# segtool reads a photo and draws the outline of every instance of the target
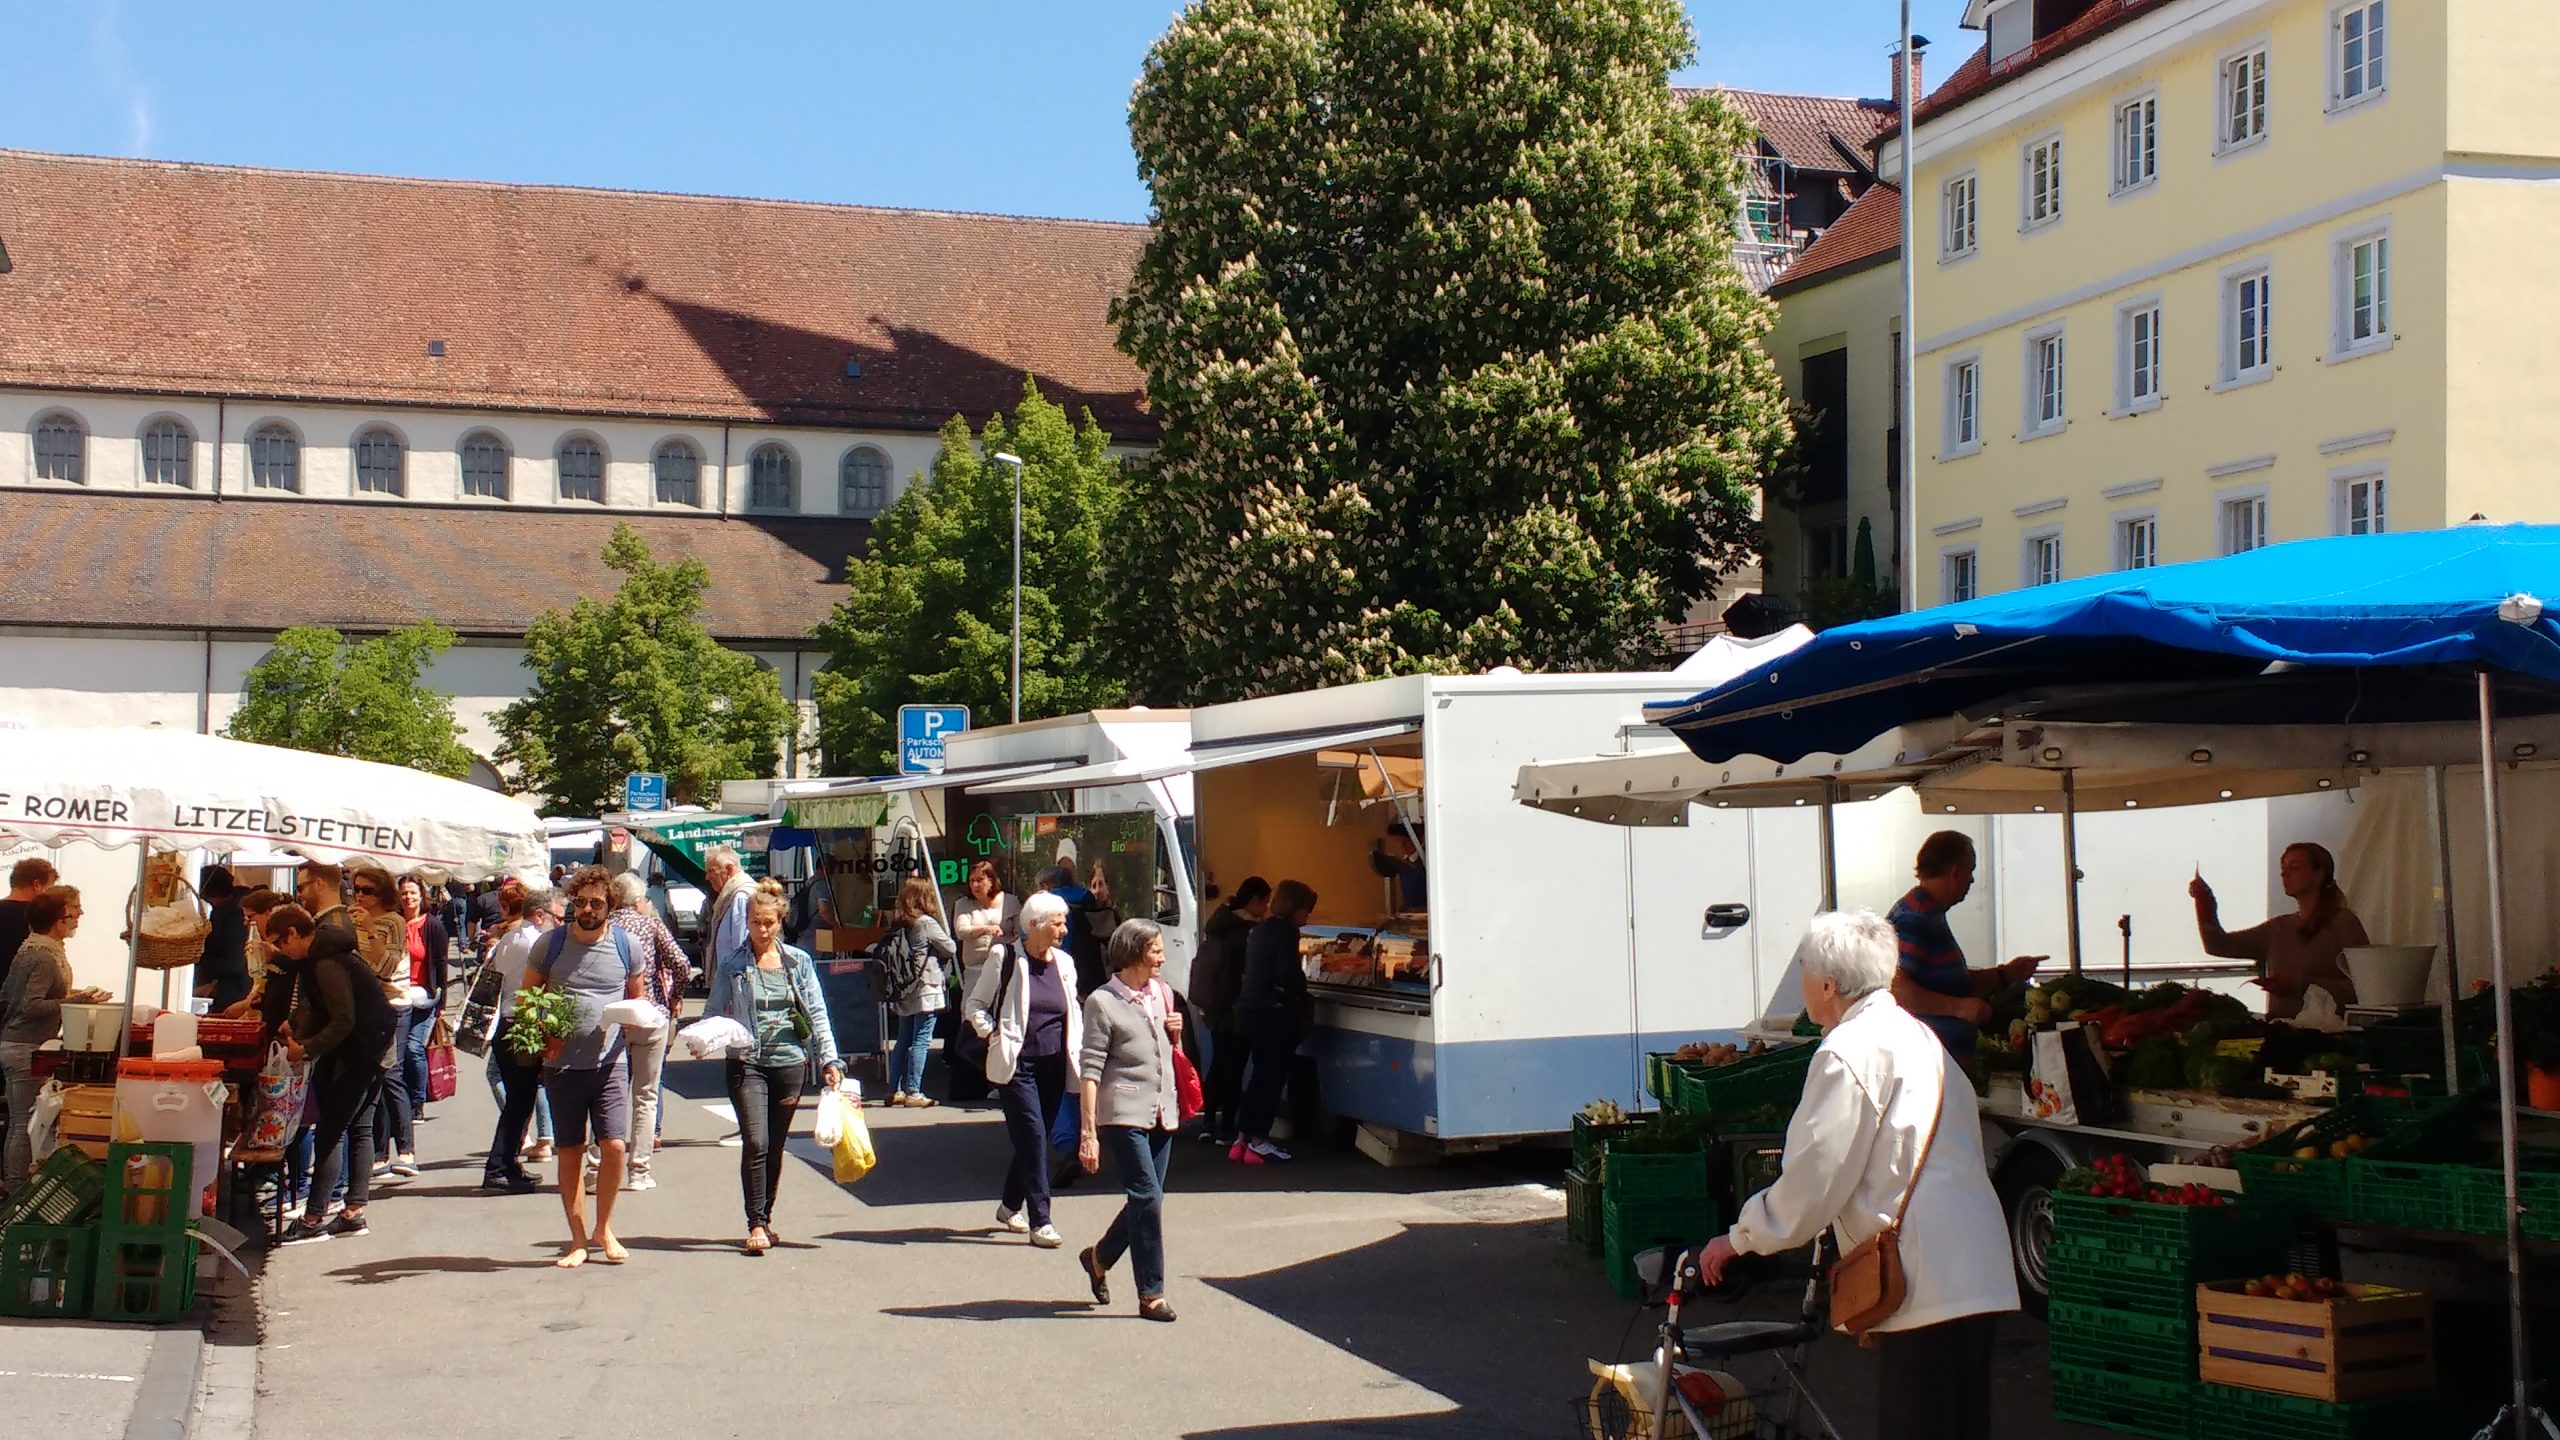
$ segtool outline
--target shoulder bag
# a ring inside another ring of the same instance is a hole
[[[1830,1272],[1830,1311],[1832,1326],[1859,1338],[1863,1345],[1872,1343],[1871,1330],[1898,1313],[1907,1299],[1907,1278],[1900,1255],[1899,1232],[1930,1155],[1945,1099],[1943,1085],[1913,1173],[1893,1218],[1874,1237],[1843,1255]],[[1902,1082],[1897,1077],[1894,1094],[1897,1099]],[[1884,1112],[1889,1122],[1891,1103],[1889,1099]]]
[[[1176,1091],[1178,1122],[1186,1125],[1200,1115],[1205,1108],[1204,1088],[1198,1070],[1180,1044],[1166,1034]],[[1169,1014],[1174,1013],[1177,1002],[1169,988],[1161,980],[1150,981],[1151,991]],[[1163,1022],[1158,1019],[1158,1029],[1163,1032]]]

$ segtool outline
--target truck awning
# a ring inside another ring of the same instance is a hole
[[[1203,771],[1314,752],[1373,743],[1419,732],[1420,720],[1385,722],[1272,737],[1251,737],[1216,745],[1194,744],[1180,756],[1152,763],[1131,759],[1063,769],[1044,774],[1002,779],[966,787],[971,794],[1009,794],[1092,788],[1144,783]]]

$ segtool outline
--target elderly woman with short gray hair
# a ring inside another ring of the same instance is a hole
[[[1830,1227],[1844,1253],[1867,1243],[1901,1216],[1900,1260],[1907,1287],[1902,1306],[1866,1332],[1880,1349],[1880,1440],[1985,1440],[1990,1433],[1991,1365],[1996,1317],[2019,1306],[2001,1207],[1987,1177],[1972,1087],[1935,1034],[1896,1002],[1890,990],[1898,968],[1895,932],[1883,917],[1861,911],[1816,916],[1796,952],[1807,1012],[1826,1031],[1788,1131],[1780,1179],[1744,1204],[1732,1229],[1700,1252],[1701,1278],[1716,1285],[1736,1254],[1776,1255],[1802,1246]]]
[[[1044,892],[1026,899],[1020,914],[1020,944],[997,947],[971,987],[963,1007],[963,1021],[987,1043],[985,1077],[996,1090],[1013,1151],[996,1217],[999,1229],[1028,1236],[1032,1246],[1055,1249],[1064,1243],[1050,1216],[1049,1134],[1066,1096],[1069,1071],[1084,1047],[1075,960],[1065,945],[1068,907],[1056,894]]]
[[[1125,1252],[1132,1260],[1141,1318],[1170,1323],[1176,1316],[1164,1297],[1165,1267],[1162,1225],[1163,1183],[1180,1116],[1175,1063],[1183,1023],[1169,991],[1159,979],[1165,956],[1160,928],[1150,921],[1134,919],[1120,924],[1107,943],[1105,963],[1111,977],[1086,999],[1080,1065],[1082,1123],[1078,1159],[1086,1173],[1096,1173],[1107,1148],[1123,1178],[1126,1202],[1099,1242],[1078,1256],[1098,1305],[1110,1302],[1108,1273]]]

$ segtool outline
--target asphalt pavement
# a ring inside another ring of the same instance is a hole
[[[1650,1348],[1636,1308],[1613,1297],[1594,1264],[1564,1242],[1555,1161],[1516,1153],[1391,1172],[1351,1153],[1313,1154],[1292,1166],[1246,1169],[1186,1140],[1173,1163],[1167,1219],[1175,1325],[1138,1320],[1125,1265],[1111,1307],[1094,1306],[1073,1256],[1100,1234],[1119,1202],[1105,1175],[1059,1197],[1066,1250],[1041,1252],[992,1225],[1006,1145],[992,1110],[869,1110],[881,1165],[856,1186],[834,1186],[803,1111],[774,1217],[782,1245],[766,1257],[745,1256],[733,1132],[716,1065],[673,1065],[659,1189],[623,1195],[617,1224],[632,1261],[562,1272],[550,1264],[564,1230],[557,1195],[498,1196],[476,1188],[494,1109],[472,1066],[458,1100],[435,1106],[420,1133],[425,1175],[377,1192],[368,1236],[287,1248],[268,1258],[259,1288],[252,1421],[214,1429],[270,1440],[546,1435],[565,1440],[840,1433],[1276,1437],[1347,1435],[1441,1440],[1578,1434],[1569,1400],[1589,1388],[1585,1357],[1629,1358]],[[2002,1434],[2058,1436],[2046,1405],[2041,1327],[2021,1318],[2004,1326]],[[1815,1379],[1854,1437],[1869,1433],[1873,1369],[1855,1346],[1829,1341],[1814,1356]],[[111,1382],[60,1380],[58,1406],[112,1393]]]

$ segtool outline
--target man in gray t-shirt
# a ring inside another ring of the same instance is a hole
[[[604,1024],[603,1010],[616,1001],[645,995],[645,957],[607,926],[611,903],[609,879],[599,867],[589,866],[575,873],[563,887],[571,907],[570,925],[538,940],[526,972],[526,986],[564,992],[577,1002],[577,1025],[558,1054],[546,1062],[544,1083],[551,1105],[558,1147],[559,1183],[571,1239],[556,1263],[564,1269],[584,1264],[591,1244],[608,1263],[622,1264],[629,1255],[612,1233],[611,1221],[623,1177],[629,1132],[630,1102],[621,1028]],[[591,1128],[600,1151],[596,1223],[591,1235],[585,1221],[582,1177],[584,1153]]]

